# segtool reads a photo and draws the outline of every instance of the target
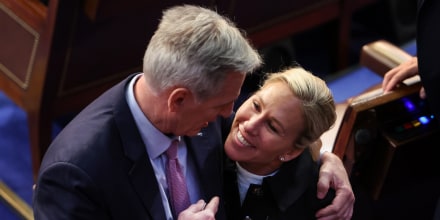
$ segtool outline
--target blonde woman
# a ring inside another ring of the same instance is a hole
[[[262,87],[238,108],[229,134],[225,143],[225,151],[229,158],[233,161],[226,170],[225,181],[225,205],[229,219],[314,219],[317,211],[330,204],[334,196],[334,191],[329,192],[323,200],[318,199],[316,195],[316,188],[318,177],[318,165],[313,160],[307,148],[332,126],[336,118],[333,96],[324,81],[300,67],[294,67],[283,72],[271,74],[265,81]]]

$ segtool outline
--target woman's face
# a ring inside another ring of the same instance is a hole
[[[284,157],[286,162],[298,156],[304,150],[294,148],[295,141],[303,130],[303,114],[301,108],[301,101],[295,97],[284,82],[275,82],[265,86],[247,100],[237,111],[232,127],[225,144],[225,150],[229,158],[238,162],[245,169],[255,174],[264,175],[271,173],[281,166],[280,156]]]

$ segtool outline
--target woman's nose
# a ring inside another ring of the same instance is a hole
[[[259,127],[261,123],[260,121],[261,121],[258,117],[254,116],[255,117],[250,117],[249,119],[245,121],[243,125],[244,125],[244,129],[248,134],[256,136],[257,134],[258,136],[258,127]]]

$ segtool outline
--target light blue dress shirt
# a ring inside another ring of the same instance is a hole
[[[187,148],[185,142],[179,137],[168,137],[156,128],[151,123],[141,110],[134,96],[134,83],[141,77],[141,73],[133,78],[127,88],[126,97],[128,104],[146,148],[153,168],[155,173],[156,179],[158,182],[164,208],[168,220],[172,220],[173,219],[169,201],[168,200],[168,188],[165,171],[166,163],[167,159],[164,153],[171,144],[172,140],[179,139],[178,153],[178,157],[181,167],[186,179],[191,203],[194,203],[201,199],[198,180],[196,176],[195,167],[190,155],[187,152]]]

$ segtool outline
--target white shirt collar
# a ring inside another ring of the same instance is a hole
[[[129,107],[132,113],[136,123],[142,139],[146,146],[146,149],[151,159],[155,159],[164,153],[168,148],[170,146],[173,139],[167,136],[160,131],[155,127],[153,125],[144,114],[141,110],[136,100],[133,92],[135,83],[139,78],[142,74],[138,74],[132,79],[128,86],[126,96]]]

